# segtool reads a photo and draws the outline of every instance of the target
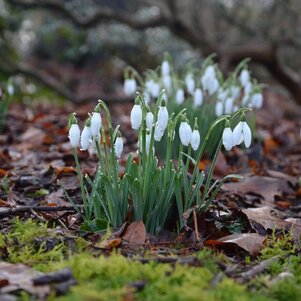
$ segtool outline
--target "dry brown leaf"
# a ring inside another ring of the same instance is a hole
[[[146,237],[146,231],[144,223],[141,221],[135,221],[129,225],[125,231],[124,235],[122,237],[123,241],[128,244],[135,245],[140,245],[145,243]]]
[[[225,249],[229,249],[234,250],[236,245],[237,246],[243,249],[248,252],[251,256],[255,256],[258,255],[261,249],[266,238],[263,236],[253,233],[236,233],[238,234],[234,234],[226,236],[217,240],[211,240],[206,242],[205,245],[212,246],[219,248]]]
[[[292,189],[289,186],[286,180],[278,178],[267,177],[255,176],[246,175],[241,181],[237,182],[226,183],[221,187],[225,191],[229,191],[235,193],[242,194],[253,193],[261,195],[265,200],[264,204],[274,205],[274,199],[275,195],[280,195],[284,192],[288,193],[292,193]]]
[[[112,239],[106,240],[102,242],[101,241],[100,247],[103,248],[110,249],[115,248],[121,245],[121,238],[114,238],[116,239]]]

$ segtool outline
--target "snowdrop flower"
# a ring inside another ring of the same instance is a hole
[[[248,94],[247,95],[251,93],[253,85],[252,84],[249,80],[245,85],[244,88],[244,94]]]
[[[135,79],[133,78],[127,78],[126,80],[125,78],[124,85],[124,91],[125,95],[130,96],[134,95],[137,89],[137,84]]]
[[[184,90],[180,88],[176,91],[176,94],[175,99],[177,104],[180,105],[184,102],[185,97],[184,94]]]
[[[190,73],[188,73],[185,78],[186,90],[187,88],[188,93],[193,94],[193,93],[195,89],[195,81],[192,74]]]
[[[9,96],[13,96],[14,92],[14,87],[12,83],[8,83],[10,84],[7,84],[7,91],[9,95]]]
[[[243,69],[240,74],[239,79],[242,86],[244,87],[250,79],[250,75],[248,70],[247,69]]]
[[[159,96],[161,88],[159,83],[153,81],[152,88],[151,87],[150,93],[153,98],[157,98]]]
[[[233,132],[233,145],[238,145],[244,142],[245,146],[245,147],[249,148],[251,143],[252,137],[251,131],[246,121],[240,121],[234,129]]]
[[[147,128],[151,131],[153,126],[154,116],[152,112],[147,112],[146,117],[146,124]]]
[[[217,91],[219,87],[219,83],[217,79],[215,78],[213,78],[210,82],[207,87],[208,87],[208,91],[209,95],[213,95],[216,91],[217,93]]]
[[[87,121],[85,126],[81,134],[80,140],[81,150],[87,150],[89,145],[91,141],[92,135],[92,133],[90,125],[91,122],[89,121]]]
[[[79,146],[80,140],[80,130],[74,113],[73,113],[70,118],[69,121],[70,126],[69,131],[69,135],[68,135],[70,142],[70,143],[73,148],[77,148]]]
[[[214,66],[211,65],[206,68],[204,73],[201,79],[202,85],[205,91],[208,91],[209,95],[213,95],[218,89],[219,87],[219,83],[217,79],[216,78]]]
[[[223,131],[222,140],[222,142],[224,146],[227,151],[230,151],[234,145],[233,144],[233,133],[230,127],[230,125],[226,127],[225,127]]]
[[[123,150],[123,140],[121,136],[118,136],[115,141],[114,147],[115,153],[118,158],[120,158]]]
[[[164,134],[165,129],[164,131],[161,127],[158,126],[158,123],[155,128],[154,135],[154,140],[157,141],[161,141],[162,138]]]
[[[181,142],[184,146],[188,146],[191,140],[192,130],[190,126],[187,121],[182,121],[179,128],[179,135]]]
[[[99,136],[100,134],[100,130],[102,125],[102,121],[100,111],[100,107],[101,106],[97,105],[94,110],[91,117],[91,132],[93,137]]]
[[[153,86],[154,82],[155,83],[153,79],[150,79],[145,82],[145,87],[148,92],[151,93]]]
[[[231,94],[231,96],[235,99],[237,99],[239,97],[240,93],[240,87],[238,86],[233,86],[230,88]]]
[[[227,90],[219,89],[217,97],[220,102],[224,102],[226,99],[228,95],[228,91]]]
[[[172,84],[172,79],[170,75],[165,75],[162,80],[163,82],[164,87],[166,88],[168,92],[170,92]]]
[[[195,129],[192,131],[190,143],[193,150],[196,151],[198,148],[200,144],[200,134],[198,129]]]
[[[217,117],[218,115],[218,117],[222,115],[223,113],[223,103],[220,101],[218,101],[215,106],[215,113]]]
[[[139,104],[135,104],[132,109],[130,116],[131,123],[132,129],[137,130],[139,129],[142,121],[142,109],[140,105]]]
[[[203,101],[203,93],[201,89],[199,88],[197,88],[194,93],[194,104],[193,102],[194,107],[198,107],[202,105]]]
[[[162,106],[159,106],[157,122],[157,126],[163,130],[163,134],[167,126],[168,122],[169,114],[164,102],[163,102]]]
[[[251,105],[256,108],[258,109],[262,108],[263,104],[263,95],[261,93],[257,92],[258,93],[253,94],[251,98]]]
[[[151,96],[150,96],[149,92],[145,91],[143,93],[144,100],[146,104],[149,104],[151,100]]]
[[[168,76],[169,76],[170,72],[170,66],[168,61],[166,60],[165,59],[162,63],[161,68],[161,72],[163,77]]]
[[[146,135],[145,146],[147,155],[148,153],[149,155],[150,144],[151,138],[151,134],[148,132]]]
[[[250,99],[250,96],[247,94],[245,94],[242,99],[241,104],[244,106],[246,106],[248,103]]]
[[[234,104],[234,99],[230,97],[228,97],[225,102],[225,114],[231,114],[233,112]]]

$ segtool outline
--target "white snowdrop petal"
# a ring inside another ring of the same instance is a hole
[[[236,126],[233,131],[233,145],[238,145],[242,143],[243,139],[243,134],[242,129],[243,131],[243,126],[242,122],[239,122]]]
[[[233,135],[232,131],[230,127],[226,127],[223,132],[222,138],[223,144],[226,150],[229,151],[230,151],[233,146]]]
[[[186,90],[187,88],[188,93],[193,94],[193,93],[195,89],[195,81],[192,74],[190,73],[188,73],[185,78]]]
[[[100,130],[102,125],[102,121],[100,113],[96,112],[93,112],[91,119],[91,130],[93,137],[99,136]]]
[[[151,131],[153,126],[154,116],[152,112],[147,112],[146,117],[146,124],[147,128]]]
[[[179,106],[180,105],[184,102],[185,97],[184,99],[184,90],[180,88],[181,89],[178,89],[176,93],[176,98],[175,96],[176,100],[176,102]]]
[[[150,92],[149,94],[146,90],[145,92],[144,90],[143,95],[145,103],[146,104],[148,105],[150,103],[151,99]]]
[[[249,80],[245,85],[244,88],[244,93],[248,95],[249,94],[251,93],[253,85],[252,84]]]
[[[166,106],[160,106],[159,108],[158,115],[157,126],[163,130],[163,132],[164,132],[167,126],[168,122],[169,115]]]
[[[164,87],[166,88],[168,92],[170,92],[172,84],[172,80],[171,76],[167,75],[165,75],[162,80]]]
[[[161,68],[162,76],[166,76],[169,75],[170,71],[170,66],[168,61],[166,60],[165,59],[162,63]]]
[[[217,79],[216,78],[212,78],[208,83],[208,91],[209,95],[213,95],[218,89],[219,87],[219,83]]]
[[[252,106],[258,109],[262,108],[263,102],[263,95],[260,93],[255,93],[251,98],[251,102]]]
[[[135,104],[132,109],[130,117],[131,123],[131,125],[134,130],[138,130],[141,124],[142,120],[142,110],[140,105],[136,104]]]
[[[240,74],[239,79],[243,87],[244,86],[248,83],[246,82],[249,82],[250,76],[249,71],[245,69],[243,69]]]
[[[217,117],[218,115],[218,117],[222,115],[223,113],[223,103],[219,101],[218,101],[215,106],[215,112]]]
[[[159,83],[155,82],[153,82],[152,88],[150,92],[152,97],[155,98],[157,98],[159,96],[161,88]]]
[[[198,130],[193,130],[191,136],[191,141],[190,141],[192,149],[195,151],[197,150],[200,144],[200,134]]]
[[[77,148],[79,146],[80,140],[80,130],[78,125],[76,124],[72,124],[69,130],[69,136],[70,143],[73,148]]]
[[[201,89],[197,88],[195,91],[194,96],[194,107],[197,107],[202,105],[203,101],[203,93]]]
[[[229,97],[228,97],[225,102],[225,113],[227,114],[231,114],[233,111],[233,104],[234,102],[233,98]]]
[[[83,150],[87,150],[90,143],[91,142],[92,134],[91,128],[87,126],[85,126],[81,134],[80,141],[81,149]]]
[[[155,128],[154,135],[154,140],[157,141],[161,141],[162,138],[164,134],[164,130],[157,125]]]
[[[117,137],[115,141],[114,147],[115,153],[118,158],[120,158],[123,150],[123,141],[122,137]]]
[[[184,146],[188,146],[191,140],[192,129],[191,129],[190,125],[186,122],[181,122],[179,129],[179,134],[181,142]]]
[[[246,148],[249,148],[251,144],[252,139],[252,135],[251,130],[247,123],[245,122],[244,121],[242,127],[243,131],[244,143]]]
[[[124,92],[127,96],[131,96],[134,95],[137,89],[137,85],[136,80],[132,78],[133,79],[125,79],[124,84]]]
[[[150,144],[151,138],[151,134],[147,134],[146,137],[146,153],[149,154]]]

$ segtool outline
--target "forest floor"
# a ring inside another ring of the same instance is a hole
[[[69,103],[63,106],[48,104],[34,104],[28,106],[13,104],[9,112],[7,129],[0,138],[0,301],[9,300],[163,300],[301,300],[301,144],[300,139],[301,109],[290,100],[273,92],[265,92],[265,107],[256,114],[256,134],[250,150],[235,148],[227,154],[220,153],[214,175],[218,178],[230,173],[237,173],[243,176],[243,181],[225,183],[215,201],[206,214],[197,216],[197,228],[192,222],[190,228],[178,234],[165,232],[155,237],[147,234],[141,221],[125,225],[120,228],[97,233],[89,233],[80,228],[81,218],[64,196],[64,190],[57,184],[58,179],[70,194],[80,199],[80,189],[66,127],[68,115],[75,110],[80,120],[84,120],[88,111],[92,111],[95,104],[76,106]],[[129,116],[131,105],[115,105],[111,108],[114,121],[130,129]],[[92,177],[97,169],[96,158],[87,152],[80,152],[81,169]],[[134,150],[135,136],[127,133],[124,154]],[[200,162],[200,168],[207,170],[211,160]]]

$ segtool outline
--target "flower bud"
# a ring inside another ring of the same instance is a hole
[[[140,105],[139,104],[135,104],[132,109],[130,117],[131,123],[131,125],[134,130],[138,130],[141,124],[142,120],[142,110]]]
[[[153,98],[157,98],[159,96],[161,88],[159,83],[153,81],[152,87],[150,93]]]
[[[158,114],[157,125],[158,127],[162,129],[163,132],[163,134],[167,126],[168,122],[168,120],[169,116],[168,111],[165,105],[161,106],[159,106]]]
[[[233,135],[232,131],[230,127],[225,127],[223,133],[222,137],[222,141],[224,146],[227,151],[230,151],[234,145],[233,144]]]
[[[114,147],[115,153],[118,158],[120,158],[123,150],[123,141],[122,137],[118,136],[115,141]]]
[[[244,94],[249,95],[251,93],[253,86],[251,82],[249,81],[245,84],[244,89]]]
[[[198,148],[200,144],[200,134],[198,130],[196,129],[195,129],[192,131],[190,143],[193,150],[196,151]]]
[[[183,122],[181,122],[179,129],[179,135],[181,142],[184,146],[188,146],[191,140],[192,129],[191,128],[189,124],[185,121]]]
[[[92,134],[91,127],[86,125],[83,130],[81,134],[80,141],[82,151],[83,150],[87,150],[91,140],[92,136]]]
[[[133,78],[127,78],[126,80],[125,78],[124,85],[124,91],[125,95],[129,96],[133,96],[135,93],[137,89],[137,84],[135,79]]]
[[[99,112],[93,112],[91,119],[91,130],[93,137],[99,136],[100,134],[100,130],[102,125],[102,121],[101,116]]]
[[[248,70],[247,69],[243,69],[240,74],[239,79],[242,86],[244,87],[250,79],[250,75]]]
[[[161,68],[161,72],[163,77],[166,76],[168,76],[170,73],[170,66],[168,61],[166,60],[165,59],[162,63]]]
[[[229,97],[226,99],[225,106],[225,114],[231,114],[233,111],[234,106],[234,102],[233,98]]]
[[[190,73],[188,73],[185,78],[186,90],[187,88],[188,93],[193,94],[193,93],[195,89],[195,81],[192,74]]]
[[[146,124],[147,128],[151,131],[153,126],[154,118],[154,116],[152,112],[147,112],[146,117]]]
[[[163,82],[163,84],[167,91],[169,92],[171,91],[172,83],[172,79],[170,75],[165,75],[162,80]]]
[[[263,104],[263,95],[261,93],[257,92],[258,93],[253,94],[251,98],[251,105],[256,108],[258,109],[262,108]]]
[[[151,135],[152,134],[148,133],[146,135],[146,142],[145,140],[146,144],[145,148],[146,146],[146,153],[149,154],[150,144],[151,139]]]
[[[180,88],[179,88],[176,93],[176,95],[175,99],[177,104],[180,105],[184,102],[185,97],[184,96],[184,90]]]
[[[215,106],[215,113],[217,117],[218,115],[218,117],[222,115],[223,113],[223,103],[220,101],[218,101]]]
[[[143,92],[143,96],[144,98],[145,104],[149,104],[151,100],[151,97],[149,92],[145,91]]]
[[[199,88],[197,88],[194,93],[194,104],[193,102],[194,107],[198,107],[202,105],[203,101],[203,93],[201,89]]]
[[[72,124],[71,125],[69,131],[69,136],[70,143],[73,148],[77,148],[79,146],[80,138],[80,130],[78,124],[74,123]]]

